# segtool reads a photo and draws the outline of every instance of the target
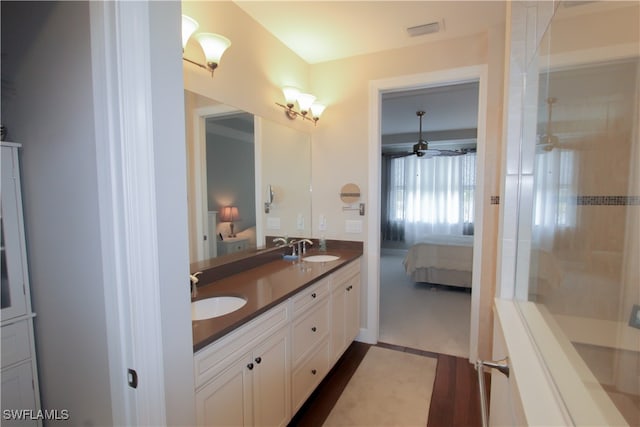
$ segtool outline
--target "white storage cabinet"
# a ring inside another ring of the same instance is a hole
[[[1,387],[2,425],[38,426],[42,425],[42,420],[39,416],[40,404],[33,327],[33,319],[35,315],[31,310],[30,294],[23,218],[18,155],[19,144],[2,142],[0,158],[1,162],[0,244],[1,308]]]

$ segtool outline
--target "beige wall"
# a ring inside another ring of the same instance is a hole
[[[232,45],[224,55],[213,80],[204,71],[185,63],[185,88],[274,121],[312,132],[312,212],[313,236],[364,241],[368,239],[366,232],[370,213],[362,217],[356,212],[343,212],[339,192],[344,183],[354,183],[360,186],[363,203],[369,188],[368,154],[371,146],[378,146],[369,140],[369,89],[371,80],[376,80],[482,64],[488,65],[486,141],[485,199],[482,289],[481,296],[481,357],[488,357],[491,338],[491,300],[494,293],[498,208],[489,204],[490,196],[500,194],[500,153],[504,56],[504,27],[494,28],[486,33],[312,65],[306,64],[231,2],[183,2],[183,12],[200,21],[200,31],[214,31],[232,39]],[[300,121],[289,122],[274,102],[282,102],[281,86],[293,84],[316,95],[328,106],[316,128]],[[344,222],[347,218],[363,220],[363,233],[345,233]],[[318,218],[321,213],[327,220],[327,231],[318,231]],[[185,52],[189,57],[201,55],[192,41]],[[371,283],[364,273],[363,284]],[[363,286],[363,297],[365,302],[367,286]]]

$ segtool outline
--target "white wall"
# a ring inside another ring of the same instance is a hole
[[[89,4],[84,2],[2,3],[2,25],[3,63],[10,62],[15,73],[9,77],[15,90],[6,123],[16,141],[24,144],[21,152],[25,222],[33,307],[37,315],[35,319],[36,344],[43,409],[68,409],[74,425],[112,425],[101,256],[94,133],[89,26]]]

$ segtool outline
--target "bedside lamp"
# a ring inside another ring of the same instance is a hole
[[[233,206],[227,206],[222,208],[220,219],[221,222],[230,222],[230,232],[229,237],[236,237],[234,230],[234,221],[239,221],[239,212],[237,207]]]

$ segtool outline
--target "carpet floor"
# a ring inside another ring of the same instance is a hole
[[[412,282],[405,272],[402,262],[405,255],[401,254],[385,254],[381,255],[380,274],[380,322],[379,341],[426,351],[463,357],[469,357],[470,324],[471,294],[454,288]]]
[[[324,426],[426,426],[437,364],[434,358],[373,346],[368,351],[325,421]]]

